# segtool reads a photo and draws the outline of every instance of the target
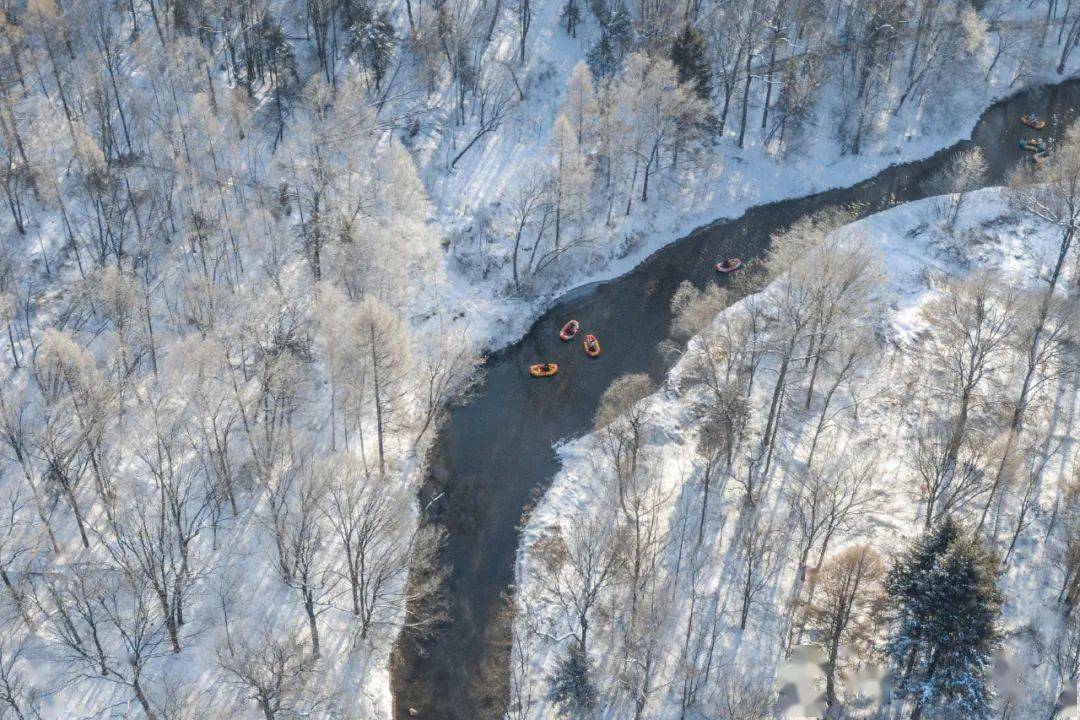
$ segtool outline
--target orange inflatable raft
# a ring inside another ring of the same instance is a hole
[[[584,337],[583,346],[587,355],[594,358],[597,357],[601,354],[601,350],[600,343],[594,334],[589,334]]]
[[[558,370],[558,365],[554,363],[541,363],[539,364],[534,364],[529,367],[529,371],[531,376],[539,378],[549,377],[555,375]]]
[[[1026,126],[1035,130],[1041,130],[1045,128],[1046,122],[1033,113],[1020,116],[1020,122]]]
[[[721,273],[730,273],[740,269],[743,263],[741,259],[737,258],[728,258],[716,264],[715,269]]]

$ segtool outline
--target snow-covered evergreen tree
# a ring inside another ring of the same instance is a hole
[[[981,719],[991,716],[991,692],[987,682],[992,656],[1000,640],[998,625],[1002,596],[996,586],[997,558],[952,518],[947,518],[918,539],[892,566],[886,582],[887,601],[893,626],[886,650],[897,672],[896,696],[910,703],[910,720],[926,717]]]
[[[692,81],[695,92],[703,99],[707,100],[711,93],[711,70],[708,60],[708,52],[705,39],[701,32],[688,23],[683,28],[673,41],[670,58],[678,71],[678,80],[680,84]]]
[[[551,696],[565,718],[579,718],[596,706],[597,694],[591,678],[591,665],[587,656],[577,642],[570,646],[567,656],[560,661],[551,680]]]

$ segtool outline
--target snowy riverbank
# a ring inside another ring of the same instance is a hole
[[[678,718],[686,708],[725,718],[724,703],[735,693],[791,676],[784,662],[798,619],[799,578],[800,508],[805,509],[806,460],[823,400],[802,408],[805,377],[790,391],[792,408],[777,432],[774,468],[750,509],[742,499],[743,448],[732,469],[714,477],[711,498],[702,495],[706,461],[701,452],[702,407],[711,403],[700,370],[703,357],[720,352],[721,338],[754,315],[769,323],[775,285],[725,310],[690,346],[661,389],[634,409],[643,439],[638,462],[645,470],[640,505],[652,552],[650,589],[664,597],[645,627],[660,631],[629,649],[621,638],[626,616],[625,577],[601,581],[590,611],[590,652],[602,718],[633,715],[636,696],[646,717]],[[941,197],[903,205],[837,230],[833,237],[879,254],[886,281],[874,303],[878,312],[859,321],[878,333],[873,357],[837,389],[815,472],[831,477],[870,462],[867,488],[874,501],[838,529],[828,549],[829,556],[855,543],[868,543],[888,560],[922,528],[926,505],[913,461],[926,449],[918,445],[922,422],[946,410],[934,404],[935,376],[924,363],[935,333],[931,309],[955,279],[987,277],[1004,287],[994,297],[1036,292],[1057,255],[1058,230],[1015,213],[1002,189],[989,189],[969,195],[952,230],[943,227]],[[1020,477],[989,510],[985,532],[1008,562],[1000,585],[1006,599],[1004,628],[1012,681],[1001,681],[1002,698],[1019,681],[1014,708],[1024,717],[1036,717],[1052,706],[1060,688],[1047,654],[1061,622],[1057,603],[1065,547],[1063,493],[1076,468],[1076,426],[1080,413],[1075,376],[1069,372],[1045,392],[1033,414],[1031,448]],[[612,495],[611,436],[601,431],[562,446],[563,469],[529,518],[518,557],[516,641],[511,670],[519,718],[555,718],[548,680],[581,630],[568,598],[585,540],[571,528],[590,527],[589,518],[614,527],[627,522]],[[746,443],[753,444],[764,426],[775,365],[767,350],[751,397]],[[1004,356],[997,361],[979,403],[997,403],[1012,366]],[[771,538],[767,572],[747,567],[748,538],[756,533]],[[746,629],[740,630],[740,589],[751,572],[756,589]],[[956,501],[955,512],[974,523],[983,494]],[[804,682],[800,699],[811,717],[820,688]],[[646,656],[650,680],[642,696],[634,693]],[[992,472],[988,455],[971,461]],[[979,429],[1001,443],[991,424]]]
[[[507,246],[499,220],[517,189],[545,173],[552,162],[553,126],[566,101],[564,94],[575,64],[583,61],[596,28],[583,29],[577,39],[568,38],[558,24],[559,1],[537,3],[537,31],[531,42],[527,78],[536,82],[513,116],[449,173],[439,146],[420,146],[420,172],[434,204],[438,224],[452,240],[447,266],[450,285],[444,301],[468,317],[470,334],[486,349],[493,350],[518,339],[541,311],[569,289],[623,275],[661,247],[715,221],[737,217],[751,207],[853,185],[891,165],[922,159],[969,137],[980,115],[994,102],[1028,88],[1070,77],[1080,66],[1080,59],[1071,58],[1063,76],[1052,69],[1059,50],[1051,43],[1037,48],[1034,56],[996,55],[992,41],[979,46],[967,64],[952,69],[947,92],[905,105],[898,114],[886,111],[875,117],[860,154],[854,155],[834,135],[835,118],[846,111],[835,83],[826,83],[799,145],[780,153],[757,132],[751,132],[740,150],[735,126],[696,149],[694,162],[657,176],[654,196],[647,203],[633,202],[630,213],[616,212],[607,223],[602,208],[594,208],[589,243],[568,263],[558,264],[532,280],[526,294],[516,293],[510,284]],[[996,22],[1020,28],[1034,27],[1041,17],[1037,8],[1011,6]],[[494,57],[507,50],[495,45],[487,51]],[[477,277],[477,265],[491,268]]]

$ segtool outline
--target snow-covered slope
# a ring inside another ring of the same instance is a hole
[[[711,490],[705,486],[709,465],[700,443],[712,392],[700,369],[708,356],[722,364],[724,341],[752,313],[766,327],[776,311],[783,280],[724,310],[689,346],[661,389],[631,410],[642,438],[635,479],[619,480],[612,463],[612,431],[602,429],[559,448],[564,468],[528,519],[517,563],[517,610],[511,684],[524,709],[516,717],[557,717],[549,689],[552,675],[582,631],[568,590],[588,574],[598,591],[589,612],[589,652],[600,717],[695,717],[757,717],[746,704],[740,714],[733,706],[797,679],[798,690],[780,695],[788,717],[819,717],[822,685],[811,681],[799,659],[814,657],[813,635],[800,630],[801,609],[812,599],[813,569],[848,546],[869,543],[888,562],[924,527],[927,505],[916,462],[928,449],[918,441],[929,424],[949,414],[949,396],[938,394],[944,378],[928,358],[942,330],[933,323],[935,302],[966,277],[994,287],[994,302],[1017,302],[1015,292],[1038,294],[1056,258],[1062,230],[1012,209],[1008,191],[993,188],[968,195],[953,228],[946,223],[951,198],[939,197],[899,206],[834,231],[830,241],[870,249],[881,256],[885,277],[871,315],[852,319],[877,333],[872,353],[836,391],[811,469],[806,465],[819,419],[825,417],[823,377],[809,407],[804,407],[808,370],[799,361],[798,379],[790,381],[771,466],[748,506],[744,476],[759,444],[777,371],[777,348],[756,335],[763,356],[748,403],[750,418],[732,467],[712,466]],[[1062,626],[1063,555],[1075,532],[1075,498],[1063,495],[1077,468],[1076,426],[1080,413],[1075,372],[1066,366],[1033,403],[1015,475],[989,507],[979,533],[1007,560],[999,584],[1005,596],[1003,670],[996,678],[999,708],[1008,702],[1019,717],[1043,717],[1071,681],[1058,676],[1050,656]],[[978,391],[980,454],[968,458],[987,478],[994,475],[1004,439],[999,408],[1015,390],[1016,354],[1023,351],[1024,314],[1014,316],[1009,349],[996,356]],[[813,541],[807,576],[799,568],[808,478],[820,476],[838,488],[853,468],[866,474],[864,505],[829,537]],[[650,577],[636,595],[643,609],[630,611],[629,557],[604,582],[596,582],[603,544],[593,519],[602,526],[625,527],[620,550],[629,554],[643,532]],[[854,717],[864,717],[881,700],[871,667],[881,661],[865,648],[845,662],[864,677],[859,691],[853,681],[841,694]],[[948,511],[975,528],[989,494],[987,484],[956,502]],[[747,569],[756,537],[768,537],[767,568]],[[756,584],[745,629],[740,629],[741,593],[749,575]],[[593,547],[593,569],[583,574],[575,557]],[[889,630],[877,625],[876,647]],[[573,528],[596,530],[589,538]],[[1064,311],[1076,323],[1075,306]],[[1059,295],[1076,295],[1072,284]]]

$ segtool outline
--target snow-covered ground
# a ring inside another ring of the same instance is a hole
[[[654,680],[642,716],[678,719],[687,676],[701,677],[700,653],[688,660],[689,625],[715,628],[708,654],[714,680],[697,689],[688,717],[742,717],[721,712],[722,677],[752,677],[780,687],[779,677],[792,678],[787,655],[797,617],[790,600],[799,586],[795,507],[821,399],[803,409],[804,390],[790,390],[795,408],[779,428],[774,469],[757,501],[756,516],[778,535],[780,561],[754,605],[745,631],[740,631],[738,586],[743,576],[741,542],[751,513],[733,476],[716,477],[700,550],[694,549],[702,498],[703,459],[696,452],[706,391],[691,369],[703,354],[701,337],[693,339],[661,389],[640,403],[645,441],[639,463],[648,467],[649,494],[659,505],[659,586],[665,591]],[[1014,211],[1005,190],[992,188],[970,194],[952,231],[943,222],[943,197],[899,206],[837,230],[835,237],[879,252],[887,281],[880,290],[881,313],[863,320],[878,331],[877,348],[869,365],[844,387],[817,466],[849,453],[873,462],[874,501],[867,515],[832,540],[830,555],[854,543],[869,543],[888,560],[923,529],[923,507],[912,464],[921,417],[911,406],[929,400],[935,379],[920,361],[931,333],[925,310],[940,294],[946,280],[987,274],[1012,289],[1039,291],[1056,257],[1061,230]],[[1075,474],[1080,403],[1075,375],[1068,372],[1047,391],[1030,425],[1046,460],[1032,509],[1003,573],[1005,654],[1013,667],[1001,675],[1001,701],[1014,689],[1013,717],[1046,717],[1058,693],[1057,679],[1043,652],[1060,622],[1061,557],[1065,540],[1049,527],[1062,515],[1062,488]],[[528,519],[516,568],[518,610],[512,680],[521,704],[516,718],[556,718],[548,680],[573,640],[576,620],[555,602],[539,565],[554,562],[547,548],[589,517],[616,524],[623,515],[612,501],[612,475],[601,430],[558,448],[564,467]],[[599,717],[629,717],[634,711],[631,692],[618,681],[627,676],[614,621],[619,595],[607,587],[596,602],[590,630],[590,653],[601,700]],[[1009,546],[1023,488],[1013,488],[992,516],[988,531],[1002,555]],[[750,401],[750,437],[757,438],[769,407],[771,360],[766,358]],[[723,327],[747,312],[747,303],[770,303],[771,286],[721,312],[707,332]],[[800,700],[809,718],[821,685],[805,684]],[[999,360],[992,372],[1003,373],[1009,362]],[[961,505],[962,517],[978,518]],[[803,717],[795,706],[787,717]]]

